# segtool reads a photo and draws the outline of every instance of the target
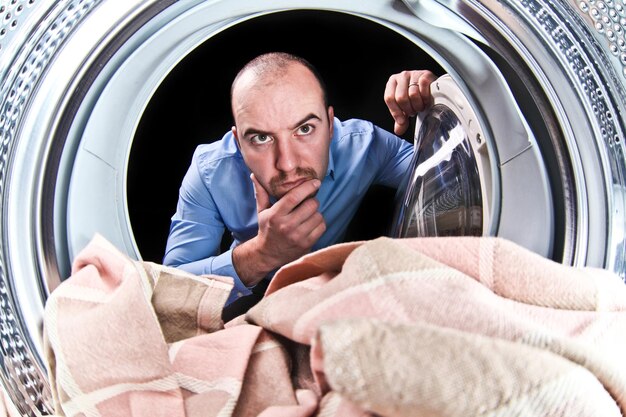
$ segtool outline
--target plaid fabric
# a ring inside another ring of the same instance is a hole
[[[196,276],[162,266],[130,260],[98,236],[77,257],[71,277],[50,296],[45,313],[46,349],[57,414],[70,416],[127,415],[166,416],[464,416],[626,416],[626,362],[621,359],[626,348],[626,286],[618,277],[600,269],[577,269],[556,264],[500,238],[381,239],[333,246],[306,256],[282,268],[273,279],[264,298],[250,312],[223,325],[220,313],[233,282],[224,277]]]

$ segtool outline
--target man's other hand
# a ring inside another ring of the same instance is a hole
[[[430,84],[438,78],[431,72],[427,70],[414,70],[410,71],[403,71],[390,77],[385,87],[384,99],[394,120],[394,131],[397,135],[401,135],[405,133],[409,126],[409,118],[414,116],[419,112],[424,110],[432,104],[432,98],[430,90]]]

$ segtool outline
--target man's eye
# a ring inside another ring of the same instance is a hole
[[[264,135],[260,134],[261,135],[255,135],[250,138],[250,143],[258,145],[265,144],[270,142],[272,138],[268,135]]]
[[[310,124],[307,124],[300,126],[297,131],[297,134],[300,135],[306,135],[312,133],[313,129],[314,130],[313,126],[309,125]]]

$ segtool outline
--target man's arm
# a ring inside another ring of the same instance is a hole
[[[319,180],[310,180],[293,189],[272,206],[265,191],[252,176],[255,193],[259,224],[259,233],[253,238],[223,253],[219,253],[221,239],[225,226],[211,193],[203,181],[195,158],[184,179],[180,190],[177,211],[173,217],[163,263],[198,275],[213,274],[229,276],[234,279],[234,289],[227,303],[234,301],[238,296],[251,294],[250,289],[271,272],[308,252],[325,230],[325,225],[322,215],[317,211],[319,204],[313,196],[320,186]]]
[[[231,275],[219,267],[224,266],[228,269],[230,255],[216,259],[219,254],[221,239],[225,229],[224,223],[212,195],[204,183],[198,168],[195,154],[192,163],[181,184],[176,212],[172,218],[163,264],[180,268],[197,275],[213,273],[223,275]]]
[[[229,304],[240,296],[248,295],[252,293],[238,276],[232,261],[232,248],[220,254],[222,236],[226,229],[225,222],[210,187],[205,181],[208,173],[201,170],[199,160],[201,153],[196,150],[191,164],[181,184],[176,212],[172,218],[163,264],[181,269],[196,275],[212,274],[231,277],[234,282],[234,288],[227,302]],[[243,192],[238,182],[233,180],[235,167],[227,166],[211,166],[212,173],[219,169],[219,178],[230,178],[231,187],[229,191],[239,195]]]
[[[433,73],[427,70],[414,70],[412,71],[403,71],[390,77],[385,87],[384,99],[395,122],[394,131],[397,135],[401,135],[406,132],[409,126],[409,118],[414,116],[419,112],[429,107],[432,103],[430,88],[431,83],[437,78]]]

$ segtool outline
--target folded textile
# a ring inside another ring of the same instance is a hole
[[[76,258],[71,277],[50,295],[45,312],[46,348],[57,413],[61,415],[274,416],[584,416],[626,416],[626,363],[620,358],[626,350],[626,285],[615,275],[600,269],[567,267],[541,257],[506,240],[495,238],[457,238],[379,239],[333,246],[306,256],[278,270],[262,301],[243,316],[223,325],[220,311],[233,284],[227,277],[196,276],[158,265],[130,260],[98,236]]]
[[[189,416],[250,415],[247,411],[259,412],[272,405],[297,405],[296,393],[283,389],[290,388],[287,359],[281,346],[270,334],[259,327],[244,324],[235,328],[223,329],[221,310],[232,287],[232,280],[221,277],[196,277],[179,270],[148,263],[133,262],[98,235],[79,255],[74,263],[72,276],[54,291],[46,304],[45,319],[45,347],[56,412],[60,415]]]

